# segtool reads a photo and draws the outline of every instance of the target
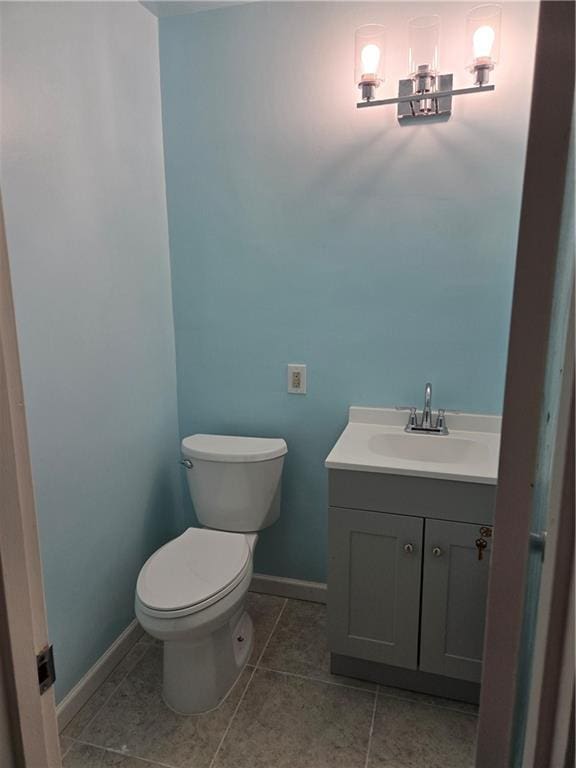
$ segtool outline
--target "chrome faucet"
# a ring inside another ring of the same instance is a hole
[[[421,428],[426,429],[430,429],[432,425],[432,408],[431,404],[432,392],[432,386],[430,382],[427,382],[425,386],[425,393],[424,406],[422,416]]]
[[[435,423],[433,418],[432,403],[432,386],[429,381],[425,386],[425,396],[421,419],[419,421],[416,407],[398,408],[400,410],[409,410],[410,414],[405,430],[410,433],[414,432],[419,433],[445,435],[449,433],[446,424],[445,409],[439,409],[437,413]]]

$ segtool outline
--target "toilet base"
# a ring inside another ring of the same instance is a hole
[[[163,697],[166,704],[177,713],[186,715],[203,713],[215,708],[222,702],[233,686],[251,655],[254,641],[253,622],[243,607],[226,623],[203,637],[191,642],[180,640],[173,641],[165,640],[163,644]]]

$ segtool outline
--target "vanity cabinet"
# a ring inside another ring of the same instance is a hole
[[[477,699],[480,681],[495,489],[493,485],[341,470],[330,470],[328,602],[328,636],[333,672],[371,679],[381,683],[471,700]],[[482,537],[486,543],[480,560],[476,540]]]

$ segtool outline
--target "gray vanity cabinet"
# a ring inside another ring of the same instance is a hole
[[[491,545],[491,533],[496,486],[481,484],[331,469],[330,474],[328,601],[328,634],[332,672],[473,702],[478,699]],[[475,541],[481,537],[486,543],[480,560]]]
[[[330,602],[328,634],[332,652],[416,670],[418,664],[418,636],[420,605],[422,550],[424,521],[420,518],[353,509],[344,509],[332,507],[330,511],[329,548],[329,570]]]
[[[486,546],[480,561],[475,543],[480,534],[480,527],[476,525],[427,519],[424,564],[420,656],[420,669],[424,671],[470,681],[480,682],[486,605],[490,559],[491,538],[486,539]]]

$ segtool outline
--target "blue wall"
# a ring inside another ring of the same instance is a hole
[[[376,20],[389,26],[386,93],[391,96],[407,62],[406,23],[410,16],[433,11],[443,15],[443,70],[454,71],[457,86],[467,85],[463,31],[469,4],[339,3],[257,3],[160,20],[161,81],[181,434],[205,432],[284,436],[288,443],[282,520],[262,535],[256,558],[257,571],[312,580],[325,579],[327,479],[322,463],[346,421],[348,406],[420,403],[425,380],[433,381],[435,405],[480,412],[499,412],[501,408],[529,99],[518,86],[518,72],[531,72],[537,12],[536,5],[511,3],[505,8],[501,62],[496,93],[459,97],[450,123],[399,128],[392,108],[357,111],[353,71],[353,35],[356,25]],[[308,363],[308,396],[286,394],[286,363]]]
[[[55,649],[59,699],[78,681],[133,619],[135,580],[144,559],[182,526],[179,474],[175,360],[162,145],[157,21],[136,3],[5,3],[1,4],[2,142],[1,178],[13,282],[50,633]]]

